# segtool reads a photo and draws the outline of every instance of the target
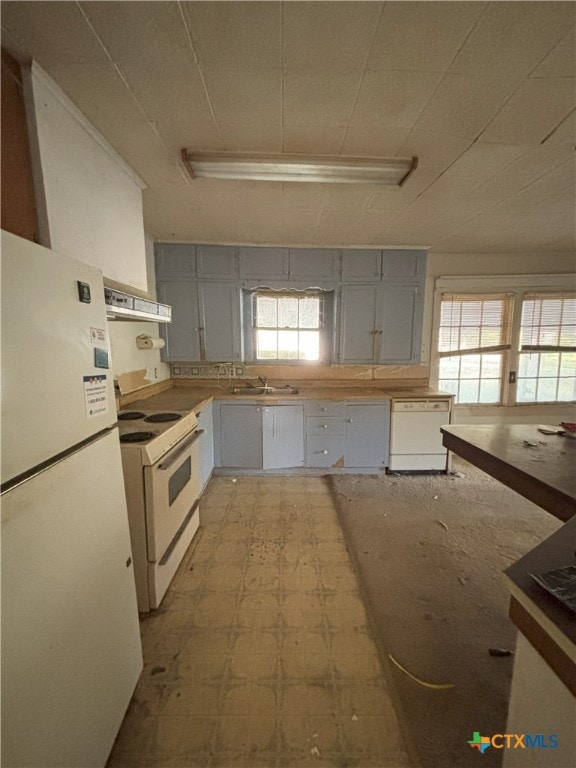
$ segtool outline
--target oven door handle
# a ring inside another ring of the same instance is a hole
[[[158,468],[161,470],[168,470],[189,447],[204,434],[205,430],[201,429],[195,431],[191,438],[185,439],[185,442],[179,445],[166,461],[161,463]]]

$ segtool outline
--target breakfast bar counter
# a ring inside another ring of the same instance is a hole
[[[531,752],[508,750],[504,756],[504,768],[558,768],[573,764],[576,757],[576,740],[573,727],[576,713],[576,613],[533,579],[556,569],[571,571],[576,567],[576,440],[564,435],[540,433],[536,425],[461,425],[442,427],[443,445],[564,522],[563,526],[505,571],[504,579],[511,596],[509,616],[519,630],[508,716],[507,733],[553,733],[559,748],[547,751],[545,763],[537,749]]]

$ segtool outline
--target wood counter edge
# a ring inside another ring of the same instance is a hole
[[[526,638],[573,696],[576,696],[576,662],[570,656],[546,630],[539,621],[513,594],[510,599],[509,614],[510,618],[517,628]]]

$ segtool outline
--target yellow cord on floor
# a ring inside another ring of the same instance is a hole
[[[455,687],[455,685],[451,683],[443,684],[430,683],[425,681],[423,681],[416,677],[408,671],[390,654],[388,654],[389,659],[403,672],[412,679],[421,685],[428,688],[435,689],[449,689]]]

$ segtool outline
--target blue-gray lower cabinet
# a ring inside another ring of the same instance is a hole
[[[279,406],[262,407],[262,415],[263,463],[263,469],[272,469],[298,467],[304,466],[304,410],[302,405],[285,405]]]
[[[390,403],[388,401],[381,403],[359,404],[346,404],[346,432],[344,454],[344,466],[352,468],[374,468],[383,469],[388,466],[389,460],[390,428]]]
[[[251,404],[219,403],[218,436],[218,465],[224,468],[257,469],[265,470],[300,467],[304,466],[304,410],[302,404],[264,406]]]
[[[214,456],[214,440],[213,417],[213,406],[211,402],[203,407],[201,411],[197,412],[198,427],[205,432],[200,439],[200,465],[201,489],[204,489],[210,478],[215,465]]]
[[[223,467],[262,469],[262,418],[261,407],[254,405],[234,403],[230,404],[222,403],[219,407],[220,414],[219,423],[219,465]]]

